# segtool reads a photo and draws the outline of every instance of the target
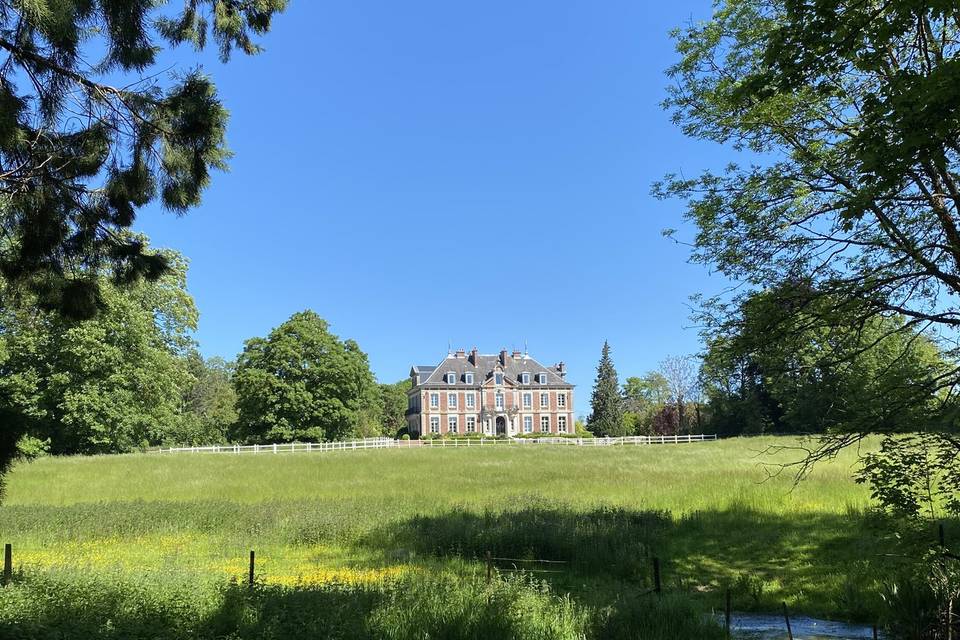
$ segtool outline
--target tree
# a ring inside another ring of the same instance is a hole
[[[153,0],[102,0],[98,2],[54,2],[27,0],[0,5],[0,49],[6,56],[0,70],[0,228],[6,241],[0,252],[0,273],[13,288],[30,291],[36,303],[72,318],[90,318],[103,306],[101,274],[108,269],[116,285],[145,277],[156,280],[170,267],[162,254],[146,252],[144,243],[124,232],[133,224],[137,209],[156,199],[167,209],[179,214],[198,204],[213,169],[223,169],[229,154],[224,141],[227,114],[210,79],[198,69],[172,75],[154,68],[163,43],[172,46],[188,43],[200,50],[211,34],[225,62],[235,48],[252,55],[260,50],[250,37],[268,31],[273,15],[285,9],[286,0],[189,0],[179,12]]]
[[[623,386],[622,393],[625,411],[624,418],[626,432],[630,434],[641,435],[653,433],[653,418],[662,408],[669,399],[670,395],[668,381],[658,372],[649,372],[641,377],[634,376],[627,378]]]
[[[380,392],[382,435],[393,436],[407,427],[406,413],[408,406],[408,399],[407,392],[411,389],[412,381],[408,378],[393,384],[379,384]]]
[[[55,312],[38,310],[33,304],[0,308],[0,404],[5,415],[18,416],[13,423],[4,425],[4,431],[49,440],[51,453],[102,453],[121,452],[162,442],[181,420],[181,394],[194,381],[184,358],[193,345],[190,335],[196,326],[197,311],[186,289],[186,262],[173,252],[163,252],[170,269],[158,280],[116,288],[107,277],[99,284],[104,306],[95,319],[72,321]]]
[[[185,388],[183,396],[183,414],[179,427],[167,434],[167,441],[181,445],[193,445],[218,444],[226,442],[238,416],[236,409],[236,394],[233,387],[232,378],[234,365],[216,356],[206,360],[198,353],[194,352],[187,357],[187,366],[193,378],[193,383]]]
[[[588,420],[587,428],[597,436],[619,436],[626,435],[623,419],[623,401],[620,394],[618,376],[611,358],[609,344],[605,340],[596,376],[591,403],[592,412]]]
[[[734,332],[710,337],[703,370],[715,421],[728,433],[737,433],[737,427],[750,433],[777,432],[808,433],[839,433],[855,430],[868,419],[874,432],[894,433],[912,430],[916,424],[934,420],[935,397],[931,394],[925,403],[914,403],[914,388],[929,388],[929,382],[946,368],[934,344],[921,334],[900,331],[903,318],[875,318],[855,330],[840,324],[829,332],[814,326],[803,332],[791,332],[791,340],[771,342],[765,339],[764,326],[786,322],[805,323],[808,315],[816,319],[826,312],[813,306],[803,309],[781,308],[777,292],[763,292],[752,296],[742,305]]]
[[[716,328],[735,322],[740,304],[753,290],[773,291],[784,308],[811,309],[802,324],[789,319],[764,328],[764,341],[784,341],[811,329],[825,332],[824,345],[857,331],[874,319],[898,316],[904,320],[885,329],[906,336],[923,333],[942,340],[960,326],[960,310],[952,300],[960,291],[960,69],[960,4],[893,0],[885,3],[847,1],[726,0],[719,5],[711,19],[676,32],[680,61],[669,71],[674,84],[665,105],[685,134],[749,152],[749,165],[731,163],[722,173],[708,172],[690,179],[670,176],[653,188],[656,195],[686,200],[687,218],[698,227],[692,257],[742,285],[743,294],[706,300],[704,308]],[[943,401],[943,419],[913,424],[955,457],[960,451],[960,433],[950,416],[960,369],[951,366],[924,385],[901,390],[898,400],[923,410],[934,397]],[[808,462],[831,456],[874,431],[872,412],[846,419],[847,432],[824,439],[810,452]],[[960,493],[960,475],[952,475],[936,459],[930,463]],[[840,350],[836,356],[850,359],[857,352]]]
[[[697,369],[694,359],[690,356],[669,356],[659,364],[659,372],[666,382],[670,400],[676,408],[676,415],[677,421],[676,434],[688,429],[686,407],[689,397],[695,391],[697,380]]]
[[[265,338],[254,338],[247,341],[238,361],[234,378],[239,416],[236,427],[236,437],[249,442],[272,442],[338,440],[354,434],[368,432],[379,415],[377,388],[365,354],[353,340],[342,341],[328,331],[328,324],[313,311],[302,311],[294,314]]]
[[[158,198],[165,208],[179,214],[196,205],[213,169],[223,169],[229,154],[225,144],[226,110],[218,98],[214,84],[198,69],[170,75],[154,67],[163,42],[172,46],[188,43],[201,50],[210,34],[225,61],[235,47],[250,55],[260,51],[251,36],[268,32],[273,15],[284,10],[287,0],[189,0],[178,13],[159,0],[103,0],[99,2],[54,2],[27,0],[0,5],[0,48],[6,56],[0,70],[0,283],[6,308],[28,304],[56,312],[68,319],[88,319],[109,306],[113,291],[104,287],[126,285],[141,278],[156,281],[174,268],[163,253],[148,251],[145,242],[128,232],[139,208]],[[0,480],[16,455],[16,444],[31,428],[36,416],[19,413],[19,397],[0,398],[0,417],[4,425],[0,439]]]

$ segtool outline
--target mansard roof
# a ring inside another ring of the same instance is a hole
[[[506,382],[520,386],[538,387],[551,386],[574,387],[558,374],[556,367],[547,367],[525,354],[515,358],[509,353],[504,354],[501,360],[500,354],[487,355],[470,353],[461,355],[450,354],[436,366],[416,366],[412,368],[420,374],[421,386],[434,385],[451,387],[445,380],[445,375],[452,371],[456,376],[455,385],[466,386],[476,386],[482,384],[498,370],[502,371]],[[525,372],[530,374],[530,385],[523,385],[520,380],[520,375]],[[464,373],[474,373],[474,381],[472,385],[465,385]],[[546,382],[542,384],[536,382],[538,373],[545,373],[547,377]]]

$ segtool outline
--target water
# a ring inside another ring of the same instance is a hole
[[[793,633],[794,640],[873,640],[873,627],[823,620],[802,616],[791,616],[790,620]],[[733,613],[731,621],[732,637],[741,640],[784,640],[788,639],[785,620],[783,616]],[[881,633],[880,638],[884,637]]]

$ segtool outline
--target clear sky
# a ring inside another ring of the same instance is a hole
[[[602,342],[609,339],[621,379],[654,368],[666,355],[697,352],[700,342],[689,318],[689,295],[717,290],[723,283],[700,266],[687,264],[687,250],[661,237],[662,228],[683,228],[680,202],[658,202],[649,195],[651,183],[669,171],[691,174],[726,163],[727,151],[683,138],[659,106],[668,82],[663,71],[677,58],[667,32],[674,26],[709,17],[710,1],[638,2],[634,0],[494,0],[480,4],[430,0],[294,0],[263,42],[267,50],[255,58],[238,55],[222,66],[213,52],[201,58],[232,114],[228,141],[235,154],[229,173],[216,175],[201,207],[180,218],[150,208],[136,224],[156,245],[175,248],[190,258],[189,287],[202,314],[197,338],[204,354],[235,358],[247,338],[265,334],[299,309],[312,309],[328,320],[334,333],[359,341],[380,381],[393,382],[406,376],[412,364],[434,364],[446,355],[447,345],[490,352],[528,345],[530,354],[546,364],[566,360],[571,381],[580,386],[577,413],[585,413]],[[188,49],[171,59],[196,60]]]

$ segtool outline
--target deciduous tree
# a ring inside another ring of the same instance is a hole
[[[234,380],[239,415],[236,431],[238,437],[249,442],[317,441],[342,439],[354,434],[367,431],[370,421],[376,421],[379,415],[378,391],[365,354],[353,340],[342,340],[329,332],[327,322],[310,310],[294,314],[265,338],[250,338],[238,360]]]
[[[960,327],[960,309],[954,302],[960,291],[960,7],[956,2],[826,0],[724,0],[708,21],[691,25],[675,33],[680,60],[669,72],[674,83],[665,105],[685,134],[745,151],[746,160],[693,178],[670,176],[653,189],[660,196],[682,198],[687,204],[687,218],[697,227],[692,259],[708,265],[740,284],[741,296],[722,296],[704,305],[716,327],[735,320],[740,304],[752,290],[774,291],[782,307],[807,310],[803,324],[788,320],[765,328],[763,340],[789,342],[790,337],[814,328],[839,339],[878,318],[902,317],[893,330],[904,335],[923,333],[945,340]],[[950,404],[960,381],[960,368],[950,367],[924,386],[902,391],[898,400],[922,407],[934,396]],[[809,461],[830,456],[875,430],[872,412],[865,412],[857,428],[824,440],[811,451]],[[960,436],[954,419],[914,424],[911,429],[925,429],[948,450],[960,455]]]

